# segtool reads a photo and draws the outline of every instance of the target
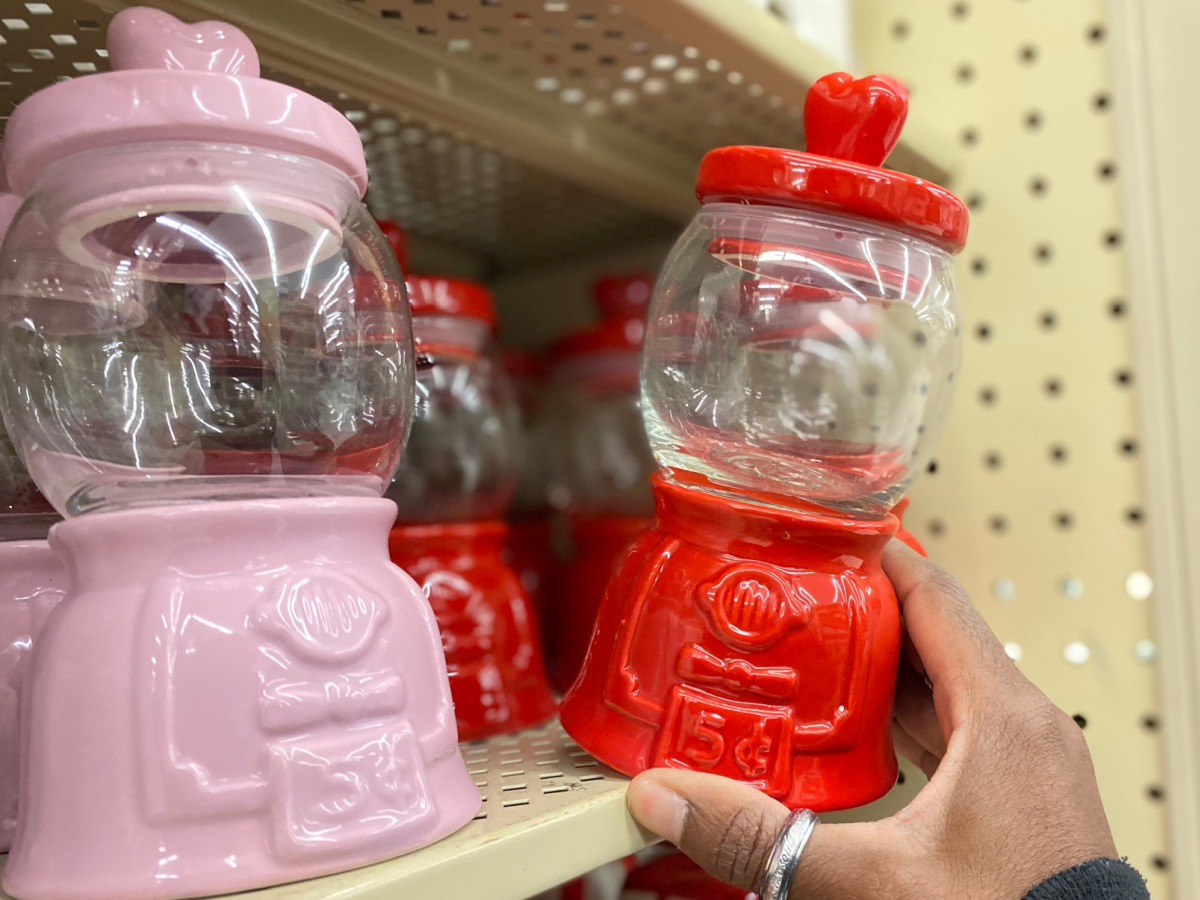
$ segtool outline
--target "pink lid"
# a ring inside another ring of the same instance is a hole
[[[245,34],[233,26],[212,20],[188,25],[160,10],[136,6],[119,12],[109,25],[108,44],[113,72],[80,77],[36,92],[17,107],[8,123],[5,153],[9,181],[16,194],[26,194],[40,169],[77,152],[130,143],[172,141],[201,141],[243,144],[320,160],[343,172],[364,195],[367,184],[365,157],[356,128],[332,106],[294,87],[260,78],[257,52]]]

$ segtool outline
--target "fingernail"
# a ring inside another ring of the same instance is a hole
[[[677,845],[682,833],[687,808],[686,801],[679,795],[651,777],[642,777],[631,784],[627,794],[627,803],[634,818],[644,827]]]

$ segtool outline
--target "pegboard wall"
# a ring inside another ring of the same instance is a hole
[[[1137,424],[1137,373],[1133,368],[1111,89],[1111,52],[1104,0],[856,0],[857,50],[862,70],[891,72],[909,85],[913,109],[921,109],[958,140],[963,155],[954,188],[972,207],[971,234],[957,271],[965,308],[964,365],[952,419],[931,466],[914,487],[907,522],[936,560],[960,578],[1021,669],[1085,729],[1117,847],[1146,875],[1155,900],[1170,897],[1165,807],[1171,787],[1163,783],[1153,624],[1154,580],[1148,568]]]

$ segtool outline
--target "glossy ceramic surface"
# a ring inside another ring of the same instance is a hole
[[[28,709],[23,700],[24,688],[38,634],[50,613],[62,598],[67,586],[67,571],[45,540],[0,542],[0,852],[10,847],[16,828],[19,792],[19,763],[21,742],[28,724]]]
[[[655,476],[656,517],[653,527],[639,540],[608,587],[582,673],[560,708],[563,726],[589,753],[628,775],[659,765],[722,774],[758,788],[790,806],[826,810],[856,806],[880,797],[893,785],[898,771],[891,738],[891,711],[900,643],[899,613],[892,586],[880,567],[881,552],[899,526],[894,516],[867,523],[720,497],[668,481],[662,474]]]
[[[680,853],[675,852],[660,857],[640,866],[629,874],[619,900],[757,900],[755,894],[724,883],[708,875],[697,865]]]
[[[403,853],[446,835],[470,821],[481,799],[460,755],[437,624],[421,588],[386,558],[386,536],[396,509],[381,499],[338,498],[214,503],[93,515],[69,520],[55,530],[50,541],[69,569],[73,587],[42,632],[30,682],[31,710],[18,833],[4,876],[4,890],[21,900],[132,900],[186,897],[240,891],[349,868]]]
[[[257,51],[243,32],[223,22],[184,23],[160,10],[136,6],[119,12],[109,24],[108,41],[112,72],[76,78],[35,93],[17,107],[7,126],[5,148],[9,182],[15,194],[27,195],[36,176],[46,166],[81,151],[136,142],[167,142],[186,140],[213,143],[241,143],[261,149],[320,160],[352,180],[360,197],[366,190],[367,170],[356,127],[331,106],[292,86],[260,77]]]
[[[504,558],[507,524],[500,521],[395,526],[388,541],[392,560],[412,576],[428,598],[440,628],[460,736],[465,742],[513,731],[542,722],[553,714],[556,707],[547,683],[536,617],[532,602]]]
[[[651,517],[611,515],[590,516],[579,513],[569,516],[570,535],[574,552],[565,570],[552,621],[554,654],[551,665],[552,683],[558,692],[565,693],[574,682],[582,668],[606,587],[636,541],[651,525]]]
[[[807,152],[760,147],[724,147],[709,152],[702,161],[695,190],[702,203],[726,201],[805,207],[882,222],[931,240],[950,253],[958,253],[966,243],[969,217],[965,204],[944,188],[907,174],[880,168],[899,138],[907,113],[907,92],[899,83],[884,76],[874,75],[856,80],[846,73],[833,73],[817,81],[807,95],[804,113]]]

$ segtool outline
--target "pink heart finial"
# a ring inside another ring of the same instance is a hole
[[[241,30],[224,22],[208,21],[192,24],[185,23],[163,11],[146,7],[133,7],[121,11],[111,19],[106,40],[113,70],[162,69],[201,71],[258,77],[260,73],[258,55],[251,41]]]
[[[808,91],[804,111],[804,122],[807,150],[812,153],[879,167],[897,143],[907,115],[908,95],[904,87],[888,76],[874,75],[855,80],[849,73],[837,72],[820,78]]]

